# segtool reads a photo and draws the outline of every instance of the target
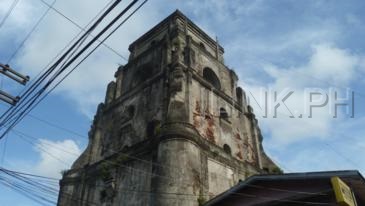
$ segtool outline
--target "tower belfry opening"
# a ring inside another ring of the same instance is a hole
[[[99,205],[108,205],[166,206],[177,205],[198,206],[203,199],[207,200],[235,185],[240,179],[244,179],[251,175],[275,171],[276,166],[265,153],[262,146],[262,136],[255,117],[246,101],[244,91],[237,86],[238,78],[234,71],[224,65],[223,57],[224,49],[196,25],[179,11],[176,11],[135,41],[129,47],[130,55],[128,64],[119,67],[115,74],[115,81],[108,84],[105,101],[99,105],[89,133],[89,144],[80,157],[76,160],[71,169],[65,172],[60,183],[59,206],[82,205],[89,202]]]

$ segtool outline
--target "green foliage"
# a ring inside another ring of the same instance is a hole
[[[283,170],[278,167],[274,167],[272,170],[272,173],[277,174],[283,174],[284,173]]]
[[[102,179],[105,180],[112,178],[111,173],[111,168],[110,164],[109,164],[105,162],[103,162],[100,166],[100,168],[99,173]]]
[[[203,206],[206,201],[206,199],[200,192],[200,194],[197,200],[198,201],[198,205],[201,206]]]
[[[161,126],[159,122],[158,125],[157,123],[154,129],[154,135],[156,136],[160,135],[161,131]]]
[[[122,154],[118,156],[116,160],[116,164],[118,164],[118,165],[123,163],[124,162],[128,159],[128,156],[123,154]]]

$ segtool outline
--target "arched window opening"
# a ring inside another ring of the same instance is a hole
[[[231,149],[229,145],[225,144],[223,145],[223,149],[227,154],[231,155]]]
[[[135,68],[135,71],[132,78],[132,87],[133,87],[137,86],[143,83],[150,78],[153,77],[154,72],[154,68],[152,64],[151,63],[147,63],[142,65],[137,68]]]
[[[147,124],[146,132],[147,136],[148,137],[150,138],[156,136],[159,134],[161,125],[159,120],[153,120],[151,121]]]
[[[225,119],[227,120],[229,116],[227,111],[223,108],[220,108],[220,118]]]
[[[236,90],[236,96],[238,104],[242,106],[243,98],[243,91],[241,87],[237,87]]]
[[[157,43],[157,41],[156,40],[152,40],[150,44],[151,47],[155,46]]]
[[[219,90],[221,89],[221,85],[219,79],[212,69],[211,69],[207,67],[205,69],[204,67],[203,74],[203,78],[207,81],[214,87]]]
[[[201,49],[205,51],[206,49],[205,45],[201,42],[200,41],[199,45]]]
[[[141,82],[143,82],[147,80],[148,79],[153,76],[153,68],[151,66],[148,66],[144,67],[137,72],[137,76],[139,77]]]
[[[133,118],[135,113],[135,107],[132,105],[131,105],[127,107],[126,111],[129,118]]]

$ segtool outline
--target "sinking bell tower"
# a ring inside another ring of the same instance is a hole
[[[62,206],[79,205],[108,205],[169,206],[176,205],[197,206],[233,186],[240,180],[254,174],[276,172],[278,168],[263,151],[262,136],[252,109],[247,103],[245,91],[237,86],[238,78],[234,71],[225,66],[223,56],[224,50],[220,45],[180,12],[176,11],[130,45],[130,56],[127,64],[119,67],[115,74],[115,81],[109,83],[104,103],[99,105],[89,133],[89,143],[86,149],[69,170],[65,172],[60,183],[61,187],[58,205]]]

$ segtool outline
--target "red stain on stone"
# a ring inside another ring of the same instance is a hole
[[[241,140],[242,140],[239,133],[236,133],[235,135],[236,139]]]
[[[193,124],[196,129],[198,129],[200,126],[200,115],[195,113],[193,113]]]
[[[207,123],[207,127],[205,131],[206,138],[210,141],[214,143],[217,141],[215,141],[214,128],[214,122],[213,115],[207,110],[206,112],[205,119]]]
[[[201,115],[200,102],[198,101],[196,101],[195,107],[195,111],[193,113],[193,124],[196,129],[198,129],[201,125]]]
[[[243,160],[243,156],[241,151],[240,151],[236,153],[236,155],[239,159]]]

